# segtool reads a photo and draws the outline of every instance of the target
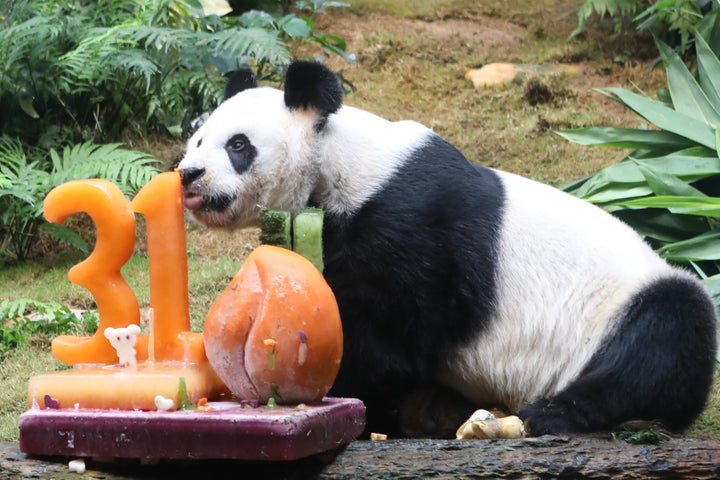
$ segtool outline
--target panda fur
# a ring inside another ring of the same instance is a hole
[[[362,110],[342,105],[342,90],[333,72],[313,62],[294,62],[288,69],[284,91],[258,86],[246,71],[226,92],[227,98],[189,140],[181,168],[186,206],[196,220],[211,227],[243,227],[257,225],[261,207],[297,211],[311,204],[326,211],[323,233],[325,276],[336,296],[342,317],[345,342],[341,368],[331,395],[359,397],[367,404],[369,429],[394,434],[446,437],[476,408],[498,406],[519,414],[531,434],[604,431],[630,420],[659,421],[672,430],[684,429],[702,411],[712,384],[716,349],[716,317],[713,303],[700,283],[691,275],[662,261],[629,227],[597,207],[551,187],[512,174],[472,164],[459,151],[427,127],[411,121],[392,122]]]

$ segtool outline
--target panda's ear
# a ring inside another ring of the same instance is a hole
[[[258,85],[257,81],[251,69],[247,66],[244,66],[232,73],[224,89],[224,100],[225,100],[244,90],[257,87]]]
[[[302,61],[295,61],[288,68],[285,83],[284,97],[286,106],[290,109],[314,109],[319,115],[318,128],[322,128],[330,114],[335,113],[342,105],[343,92],[339,80],[335,74],[324,66],[316,62]]]

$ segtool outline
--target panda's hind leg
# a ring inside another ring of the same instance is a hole
[[[615,329],[585,368],[580,376],[554,397],[542,399],[521,408],[519,414],[525,422],[526,429],[533,435],[588,432],[607,430],[627,421],[636,420],[659,421],[670,430],[681,430],[689,425],[703,409],[713,380],[716,345],[716,319],[714,307],[705,291],[690,277],[680,274],[676,276],[655,281],[636,296],[625,310]]]

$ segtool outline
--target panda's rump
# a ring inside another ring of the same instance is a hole
[[[598,208],[555,189],[524,178],[499,171],[506,194],[496,271],[496,304],[488,329],[462,347],[441,376],[443,381],[463,392],[468,398],[482,402],[500,403],[514,410],[526,402],[557,393],[575,379],[596,352],[628,302],[648,284],[671,273],[672,269],[662,260],[627,226]]]

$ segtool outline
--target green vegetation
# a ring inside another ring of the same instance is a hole
[[[704,22],[704,17],[713,14],[720,5],[716,0],[701,1],[695,0],[663,0],[659,1],[641,0],[584,0],[578,12],[578,26],[571,34],[571,38],[581,33],[587,29],[587,20],[594,14],[613,17],[615,31],[619,32],[623,27],[625,17],[632,16],[632,22],[638,30],[647,30],[660,37],[677,49],[682,52],[691,46],[697,30],[701,30],[708,26],[708,22]],[[720,28],[711,26],[709,28]]]
[[[41,228],[62,243],[88,253],[87,243],[74,231],[64,226],[47,223],[42,216],[42,201],[52,188],[73,179],[101,177],[116,183],[126,194],[131,195],[149,180],[157,172],[155,159],[147,154],[120,148],[119,144],[95,145],[88,142],[64,148],[62,153],[50,148],[47,158],[35,148],[28,149],[34,153],[28,153],[22,143],[7,136],[0,136],[0,264],[7,258],[23,261],[27,258],[38,239]]]
[[[720,137],[717,129],[720,124],[720,57],[710,46],[720,39],[720,33],[717,38],[698,35],[695,40],[697,71],[693,76],[676,52],[662,42],[657,41],[661,56],[666,65],[668,88],[658,100],[620,88],[597,89],[603,94],[633,111],[656,128],[635,128],[591,127],[559,132],[565,138],[584,145],[629,148],[634,149],[618,163],[565,187],[571,192],[612,212],[639,231],[668,261],[688,264],[702,277],[714,296],[716,303],[720,304],[720,233],[718,226],[720,207],[718,180],[720,173]],[[712,23],[719,23],[720,13],[720,8],[705,19]]]
[[[42,339],[38,345],[45,345],[48,338],[63,334],[85,335],[94,333],[98,326],[98,319],[97,312],[93,311],[83,312],[79,317],[67,307],[56,302],[40,302],[35,300],[23,298],[15,301],[3,300],[0,305],[0,362],[4,359],[15,349],[26,344],[30,338],[34,340]]]
[[[186,135],[194,118],[216,107],[221,98],[226,75],[247,62],[253,64],[260,77],[277,79],[296,48],[307,42],[349,60],[342,37],[315,31],[313,18],[327,7],[343,5],[338,2],[300,2],[299,13],[285,13],[277,17],[255,9],[235,16],[224,10],[206,10],[199,0],[156,0],[141,2],[126,0],[105,0],[100,2],[19,0],[5,3],[0,9],[0,121],[0,261],[26,259],[34,246],[41,226],[60,241],[86,251],[85,241],[64,227],[47,225],[41,217],[41,201],[53,187],[73,178],[101,177],[120,184],[126,194],[131,195],[157,171],[158,161],[149,155],[120,148],[118,142],[99,146],[94,142],[117,142],[130,135],[140,137],[155,133]]]
[[[50,2],[38,0],[17,0],[4,6],[3,29],[0,33],[0,93],[0,107],[5,113],[0,123],[0,133],[46,148],[78,140],[115,141],[128,130],[140,135],[156,131],[179,134],[187,132],[193,119],[216,106],[222,95],[226,73],[234,71],[245,62],[253,62],[263,77],[277,74],[292,56],[289,43],[313,42],[335,53],[344,54],[342,40],[315,32],[312,18],[292,13],[275,18],[261,11],[250,11],[234,16],[222,10],[206,10],[198,0],[157,0],[138,2],[127,0],[105,0],[98,3],[73,0]],[[314,2],[303,2],[311,14],[315,14]]]
[[[288,211],[263,209],[260,215],[260,228],[261,226],[260,243],[277,246],[288,249],[292,249],[292,224],[291,213]]]
[[[28,408],[27,401],[27,380],[29,372],[47,372],[55,370],[61,366],[51,355],[49,348],[18,348],[11,351],[7,358],[0,362],[0,380],[2,384],[0,391],[0,433],[0,440],[16,440],[18,436],[18,416]]]
[[[617,440],[622,440],[631,444],[656,445],[670,439],[670,436],[662,432],[651,429],[635,429],[626,428],[612,433],[612,437]]]

